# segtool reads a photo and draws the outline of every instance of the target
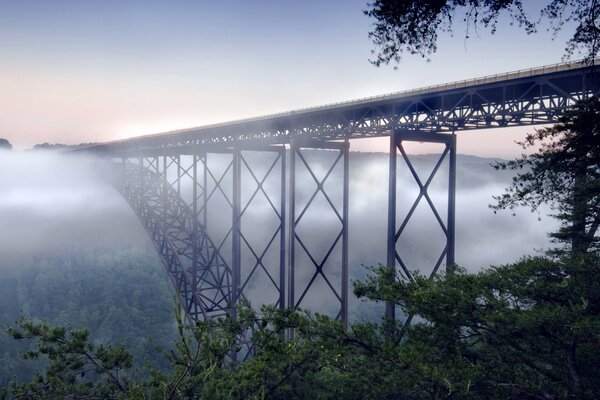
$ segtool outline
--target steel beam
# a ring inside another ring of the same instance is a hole
[[[454,272],[456,264],[455,257],[455,229],[456,187],[456,136],[453,134],[446,145],[450,147],[448,156],[449,160],[448,189],[448,203],[447,226],[448,231],[447,242],[446,267],[446,272],[450,273]]]
[[[288,307],[296,309],[302,307],[304,301],[309,297],[315,281],[319,276],[325,281],[326,285],[339,303],[339,309],[336,314],[336,318],[346,324],[348,319],[348,206],[349,170],[349,142],[324,143],[311,141],[292,141],[290,149],[290,159],[289,254]],[[298,232],[298,227],[309,209],[313,206],[315,197],[319,194],[323,196],[341,226],[322,259],[317,259]],[[310,163],[301,151],[306,149],[317,150],[334,150],[338,155],[323,178],[317,177]],[[311,180],[316,184],[316,188],[309,200],[299,209],[297,203],[298,179],[297,162],[306,168]],[[331,199],[325,187],[326,182],[338,165],[341,170],[342,178],[342,203],[337,205]],[[302,268],[314,268],[308,283],[297,297],[297,259],[299,248],[310,261],[310,266],[302,265]],[[339,263],[340,270],[331,270],[331,265],[337,265],[329,258],[338,247],[342,248]],[[339,273],[339,289],[333,283],[338,279],[334,276]]]
[[[239,297],[241,274],[241,249],[240,245],[241,225],[241,161],[241,157],[239,149],[235,149],[232,154],[232,167],[233,171],[232,190],[232,267],[233,274],[232,285],[232,301],[233,305],[232,314],[236,315],[235,304],[237,306]]]
[[[396,261],[395,257],[396,253],[396,214],[397,174],[397,135],[392,134],[390,137],[389,163],[388,210],[387,233],[387,259],[386,264],[395,274],[396,268]],[[395,320],[395,305],[388,302],[386,305],[386,318],[390,321]]]
[[[421,201],[425,201],[428,205],[444,234],[445,240],[444,247],[433,267],[430,275],[431,279],[437,272],[445,258],[446,271],[452,273],[455,263],[455,203],[456,181],[456,136],[452,134],[436,134],[407,131],[398,129],[390,137],[389,179],[388,196],[387,266],[395,272],[398,265],[403,279],[413,280],[412,273],[404,261],[402,255],[398,252],[397,245],[408,224],[414,216],[414,212]],[[419,176],[403,146],[403,141],[413,141],[444,144],[444,149],[442,153],[429,176],[424,180]],[[397,162],[398,152],[402,156],[419,188],[419,194],[398,226],[397,221]],[[448,181],[447,212],[446,221],[444,222],[429,194],[428,189],[446,158],[448,163]],[[389,302],[386,306],[386,317],[390,320],[395,320],[395,305]],[[409,316],[405,325],[409,323],[413,316]]]
[[[241,290],[249,298],[253,297],[249,291],[251,287],[256,293],[257,279],[260,279],[259,273],[265,280],[264,285],[259,291],[264,294],[268,288],[274,288],[278,295],[268,303],[278,304],[280,308],[285,308],[285,285],[286,219],[285,215],[286,165],[285,148],[281,146],[259,149],[245,149],[240,152],[240,159],[242,179],[242,194],[246,194],[246,198],[240,205],[240,222],[251,218],[253,202],[262,199],[266,202],[266,210],[260,221],[250,220],[246,232],[240,227],[241,255],[245,255],[243,268],[244,272],[241,282]],[[274,230],[257,233],[269,226],[268,221],[275,221]],[[260,159],[260,165],[253,164],[251,157]],[[259,174],[258,165],[266,168]],[[271,250],[275,250],[278,245],[278,250],[269,256]],[[262,243],[256,243],[256,239],[262,239]],[[278,193],[280,197],[278,202],[275,197]]]
[[[288,143],[293,139],[311,140],[319,142],[371,137],[388,136],[396,129],[421,133],[449,133],[470,130],[553,123],[564,110],[579,100],[600,93],[600,68],[596,66],[589,68],[576,63],[530,71],[524,71],[453,83],[343,103],[197,128],[88,146],[74,151],[90,151],[129,156],[192,154],[197,151],[225,149]]]

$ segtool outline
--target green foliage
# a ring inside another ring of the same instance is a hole
[[[517,171],[512,184],[503,195],[495,197],[497,204],[493,206],[496,210],[524,206],[531,207],[534,211],[542,204],[550,204],[557,213],[556,215],[562,222],[562,228],[551,235],[560,241],[569,243],[571,251],[578,254],[598,250],[598,229],[600,225],[600,101],[596,96],[579,102],[561,116],[558,123],[552,127],[541,129],[527,136],[522,145],[525,150],[539,145],[539,149],[531,155],[526,155],[514,161],[498,163],[494,166],[498,169],[511,169]]]
[[[600,278],[600,262],[596,256],[577,261],[528,258],[515,264],[490,269],[475,275],[462,272],[430,279],[420,275],[414,282],[390,281],[388,269],[382,268],[368,280],[355,286],[357,293],[374,299],[393,302],[409,313],[418,315],[425,321],[410,327],[405,333],[402,349],[423,349],[412,362],[431,372],[430,384],[446,382],[448,392],[469,390],[475,398],[494,398],[490,393],[497,393],[497,398],[596,398],[600,394],[599,373],[595,365],[600,356],[600,296],[598,289]]]
[[[600,394],[600,372],[596,366],[600,355],[600,259],[591,256],[576,262],[538,257],[472,274],[462,271],[429,279],[418,274],[413,282],[395,280],[386,267],[377,268],[366,281],[354,283],[357,295],[377,301],[393,302],[405,312],[417,315],[411,326],[394,325],[395,335],[390,336],[388,324],[356,323],[346,329],[331,318],[306,312],[264,307],[259,313],[242,306],[235,317],[200,322],[192,328],[179,319],[179,337],[173,349],[163,351],[171,366],[164,371],[152,370],[148,375],[132,380],[127,370],[132,366],[130,355],[121,347],[90,345],[87,331],[72,331],[24,321],[12,334],[19,339],[32,338],[36,344],[26,357],[48,356],[50,363],[46,371],[24,385],[13,385],[6,395],[15,399],[31,398],[32,393],[44,393],[43,398],[73,393],[104,398],[223,399],[441,399],[445,398],[474,399],[596,399]],[[252,332],[252,356],[246,361],[248,332]],[[89,375],[81,376],[81,371],[91,369],[96,379]]]
[[[101,398],[112,397],[116,394],[127,392],[128,382],[126,378],[126,371],[132,367],[132,358],[122,345],[115,347],[100,345],[96,346],[89,341],[89,330],[83,329],[68,332],[64,327],[51,327],[45,322],[34,322],[26,320],[20,320],[17,328],[9,328],[8,331],[15,340],[35,339],[35,347],[23,354],[25,359],[37,359],[44,356],[49,360],[49,364],[44,373],[37,373],[30,383],[22,385],[14,384],[11,391],[14,398],[40,399],[47,398],[73,398],[84,397]]]
[[[145,248],[120,248],[111,243],[110,247],[92,246],[70,251],[68,255],[61,251],[57,254],[37,254],[7,263],[0,278],[0,326],[4,327],[23,317],[35,320],[46,320],[50,326],[86,326],[91,333],[89,339],[91,343],[122,343],[134,357],[134,370],[146,375],[145,366],[149,362],[158,369],[168,368],[168,361],[154,351],[155,347],[170,348],[172,342],[177,336],[177,325],[173,313],[173,302],[174,292],[162,265],[155,255],[146,253]],[[10,379],[17,377],[21,382],[32,379],[35,369],[45,369],[48,364],[41,359],[25,362],[20,358],[20,353],[26,350],[25,342],[13,340],[0,330],[0,387],[7,385]]]
[[[466,39],[471,31],[476,31],[482,25],[494,34],[501,16],[508,15],[511,26],[515,23],[524,29],[528,34],[535,33],[539,24],[544,20],[548,20],[549,28],[556,34],[569,22],[577,22],[575,32],[566,44],[565,56],[569,57],[576,53],[583,53],[588,62],[592,62],[598,53],[600,34],[597,23],[600,16],[600,4],[590,0],[547,0],[546,5],[541,8],[539,20],[533,20],[525,13],[522,0],[430,0],[424,1],[374,0],[363,13],[375,20],[374,27],[369,35],[377,49],[375,59],[371,62],[377,66],[399,62],[403,53],[417,55],[428,59],[437,49],[438,32],[451,32],[457,12],[462,12],[467,28]]]

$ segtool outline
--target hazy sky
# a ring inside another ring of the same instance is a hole
[[[9,139],[19,150],[44,142],[76,143],[109,140],[300,108],[560,62],[566,38],[573,32],[568,28],[554,41],[546,30],[530,37],[517,27],[501,23],[495,36],[482,31],[465,41],[464,26],[456,26],[454,36],[446,35],[439,44],[439,51],[429,63],[417,57],[406,57],[395,71],[391,66],[376,68],[368,62],[372,45],[367,35],[371,22],[361,11],[366,5],[366,0],[244,1],[116,1],[44,0],[16,1],[0,0],[0,136]],[[459,138],[460,152],[472,154],[507,156],[519,150],[512,143],[515,131],[502,130],[465,135]],[[538,10],[532,7],[531,12],[536,20]]]

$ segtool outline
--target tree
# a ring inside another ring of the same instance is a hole
[[[70,146],[67,145],[58,143],[54,144],[51,144],[47,142],[42,143],[34,145],[33,150],[52,150],[65,148]]]
[[[45,355],[50,362],[44,373],[37,373],[30,383],[19,385],[15,382],[11,389],[11,398],[20,399],[71,398],[114,398],[114,394],[124,394],[128,392],[129,384],[125,372],[132,367],[132,358],[123,346],[114,347],[101,345],[97,346],[89,342],[89,331],[85,329],[70,331],[61,327],[51,327],[47,323],[22,320],[18,323],[18,328],[9,328],[8,331],[15,340],[35,339],[35,348],[23,354],[26,359],[36,359]]]
[[[13,147],[7,139],[1,138],[0,139],[0,150],[12,150],[12,146]]]
[[[35,343],[29,355],[50,358],[50,366],[29,383],[15,384],[0,396],[9,399],[78,398],[140,399],[145,398],[182,399],[430,399],[597,399],[600,394],[600,370],[596,367],[600,354],[600,289],[600,258],[592,257],[574,263],[568,258],[556,260],[537,257],[474,274],[460,270],[453,274],[428,277],[416,274],[413,282],[390,278],[390,269],[381,267],[365,281],[354,284],[357,295],[376,301],[392,302],[406,312],[421,316],[405,332],[401,340],[389,335],[386,324],[354,323],[346,331],[341,323],[328,317],[297,310],[280,310],[275,307],[264,307],[259,313],[242,307],[235,318],[199,322],[192,328],[179,319],[179,338],[173,351],[164,352],[172,364],[167,371],[139,375],[127,371],[132,364],[130,357],[122,347],[91,345],[86,330],[70,331],[41,323],[21,322],[20,328],[12,330],[13,337],[34,339]],[[254,356],[243,363],[233,363],[229,356],[242,348],[239,333],[246,331],[253,326]],[[293,338],[286,334],[294,328]],[[398,324],[394,328],[398,333],[402,326]]]
[[[431,396],[398,396],[393,398],[451,398],[484,399],[597,399],[600,395],[600,372],[596,366],[600,355],[600,343],[598,335],[600,328],[600,259],[596,256],[574,262],[569,258],[554,260],[540,257],[526,258],[514,264],[491,268],[474,275],[461,271],[431,279],[420,275],[412,282],[391,278],[389,269],[382,267],[365,282],[355,284],[356,294],[375,300],[392,302],[408,313],[421,316],[422,321],[409,327],[401,342],[383,357],[395,358],[408,374],[420,371],[408,384],[421,389],[423,394],[438,388]],[[401,388],[407,395],[409,386]]]
[[[540,129],[528,135],[521,145],[525,150],[540,145],[536,152],[508,162],[501,162],[494,165],[498,169],[511,169],[519,172],[514,176],[512,184],[503,195],[495,197],[497,204],[492,206],[495,210],[525,206],[535,210],[542,204],[549,204],[556,212],[556,216],[562,223],[561,230],[549,234],[559,241],[568,244],[571,252],[575,255],[582,255],[598,250],[598,236],[600,224],[600,100],[594,97],[578,102],[561,116],[557,124],[552,127]]]
[[[556,35],[568,22],[576,22],[575,34],[567,41],[565,49],[565,57],[569,58],[575,54],[582,54],[590,64],[596,58],[600,44],[600,3],[595,0],[546,0],[546,4],[540,11],[540,18],[536,20],[529,17],[524,9],[523,0],[376,0],[363,12],[368,16],[375,19],[374,29],[368,34],[377,48],[373,52],[377,57],[370,61],[377,66],[392,63],[398,63],[404,53],[418,55],[427,59],[437,50],[438,33],[451,31],[457,15],[462,12],[467,29],[464,37],[469,38],[470,34],[481,26],[495,34],[498,22],[502,15],[508,14],[511,24],[515,23],[529,34],[535,33],[542,20],[547,20],[550,28]]]

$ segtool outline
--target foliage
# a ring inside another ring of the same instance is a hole
[[[45,150],[60,149],[69,147],[68,145],[56,143],[57,144],[51,144],[47,142],[42,143],[34,145],[33,150]]]
[[[0,139],[0,150],[12,150],[12,145],[7,139],[1,138]]]
[[[169,363],[153,351],[153,346],[170,348],[170,344],[177,336],[176,321],[173,315],[173,290],[166,276],[163,266],[153,253],[148,254],[145,247],[117,245],[110,241],[105,245],[74,246],[69,252],[59,248],[56,253],[49,251],[14,260],[4,258],[0,260],[2,276],[0,280],[0,326],[4,327],[23,317],[27,319],[43,319],[53,326],[86,326],[91,333],[89,339],[93,343],[123,343],[134,358],[134,371],[144,371],[146,362],[162,369],[168,367]],[[34,370],[46,368],[47,364],[41,359],[23,362],[19,354],[27,349],[23,341],[16,342],[0,331],[0,387],[5,385],[15,376],[22,382],[32,379]],[[149,336],[153,338],[152,342],[148,341]]]
[[[573,35],[566,44],[565,56],[568,57],[581,52],[590,63],[596,56],[600,42],[600,30],[598,26],[600,15],[600,4],[593,0],[546,0],[546,5],[541,9],[539,20],[533,20],[525,13],[522,0],[430,0],[424,1],[376,0],[369,4],[364,13],[375,20],[374,29],[368,34],[377,48],[376,58],[371,62],[377,66],[399,62],[403,53],[417,55],[428,59],[437,49],[438,32],[450,32],[458,11],[464,12],[464,21],[467,27],[466,38],[468,38],[471,30],[476,30],[482,25],[494,34],[501,16],[507,14],[512,22],[525,29],[528,34],[535,33],[539,24],[544,19],[548,20],[549,27],[556,35],[566,23],[573,22],[577,24]]]
[[[524,259],[516,264],[492,268],[476,275],[460,272],[430,280],[422,276],[416,278],[415,282],[390,281],[390,269],[382,268],[366,282],[357,284],[354,290],[373,299],[390,301],[409,313],[419,315],[425,322],[414,325],[408,329],[403,343],[399,347],[402,351],[422,349],[409,363],[432,374],[424,377],[424,384],[445,386],[445,395],[458,394],[473,398],[597,398],[600,393],[600,374],[596,365],[600,355],[600,296],[598,289],[600,278],[600,262],[596,256],[574,262],[570,259],[554,260],[539,257]]]
[[[35,398],[33,393],[45,393],[36,398],[49,398],[69,393],[92,398],[235,399],[439,399],[446,398],[475,399],[594,399],[600,395],[600,372],[596,364],[600,356],[600,259],[590,256],[584,260],[527,258],[515,264],[492,268],[475,275],[462,272],[430,279],[417,275],[413,282],[390,279],[390,270],[381,266],[365,282],[355,282],[355,292],[372,300],[393,302],[405,311],[420,316],[400,337],[401,324],[394,325],[396,335],[390,336],[387,324],[355,323],[346,330],[340,323],[322,315],[265,307],[258,314],[247,307],[240,308],[237,318],[200,322],[192,328],[179,319],[179,338],[173,350],[164,351],[171,365],[164,371],[153,370],[147,375],[133,380],[125,369],[132,365],[129,356],[122,347],[90,346],[86,330],[68,333],[64,328],[50,328],[46,324],[22,321],[20,330],[12,330],[14,337],[36,339],[32,354],[49,356],[51,362],[45,373],[26,384],[15,384],[4,394],[11,399]],[[252,328],[253,357],[242,362],[246,353],[244,334]],[[80,374],[91,367],[99,378],[94,381]]]
[[[501,162],[494,165],[498,169],[509,169],[520,171],[514,176],[512,184],[503,195],[495,197],[497,204],[493,206],[496,210],[521,206],[528,206],[535,210],[542,204],[549,203],[557,212],[556,216],[562,221],[562,228],[551,235],[560,241],[569,243],[574,253],[584,253],[598,249],[598,229],[600,225],[600,100],[594,97],[579,102],[560,117],[558,123],[552,127],[541,129],[527,136],[522,145],[524,149],[540,145],[536,152],[509,162]]]
[[[102,398],[113,397],[115,393],[125,393],[128,383],[123,373],[132,367],[132,358],[122,345],[115,347],[100,345],[96,346],[89,341],[89,330],[83,329],[68,332],[64,327],[51,327],[45,322],[38,323],[21,319],[18,328],[9,328],[8,331],[15,340],[35,339],[35,348],[23,354],[25,359],[36,359],[42,356],[46,356],[50,362],[44,373],[37,373],[30,383],[22,385],[14,383],[11,391],[14,398],[40,399],[45,398]]]

